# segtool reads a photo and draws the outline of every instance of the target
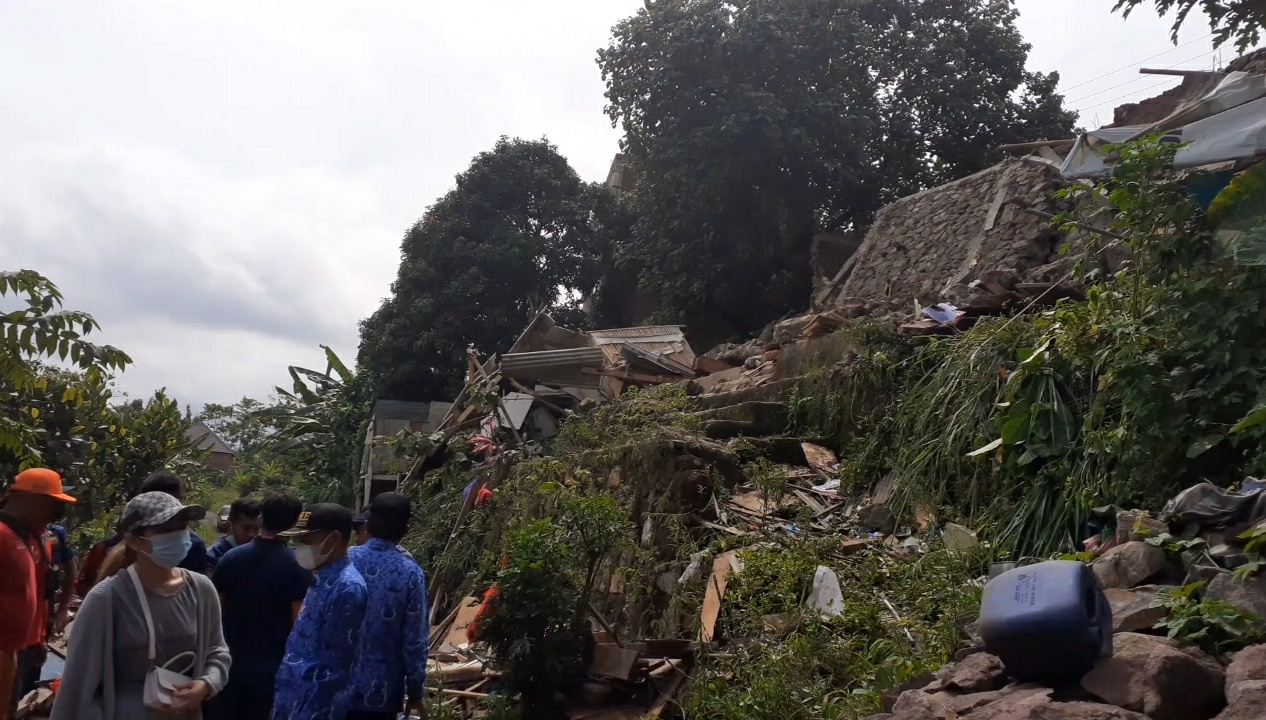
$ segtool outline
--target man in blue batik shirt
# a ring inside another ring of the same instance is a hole
[[[425,719],[427,715],[423,701],[427,668],[429,628],[425,575],[420,567],[398,544],[407,532],[411,514],[409,499],[397,493],[389,492],[375,496],[366,515],[367,542],[348,551],[353,564],[364,578],[369,596],[357,665],[353,670],[351,700],[347,720],[396,720],[407,699],[410,711]]]
[[[367,601],[366,583],[347,556],[348,544],[352,534],[352,513],[337,504],[321,503],[305,507],[295,527],[280,535],[296,539],[295,557],[301,567],[315,572],[315,585],[309,589],[286,645],[286,653],[277,673],[272,720],[345,720],[349,704],[351,672],[356,665]]]

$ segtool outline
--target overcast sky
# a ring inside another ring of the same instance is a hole
[[[162,387],[192,406],[268,394],[291,363],[322,367],[319,343],[329,343],[350,363],[357,349],[357,322],[375,309],[395,276],[401,235],[476,154],[504,135],[551,139],[585,179],[603,180],[619,139],[603,112],[603,86],[594,60],[612,25],[641,6],[641,0],[409,0],[354,3],[343,0],[113,0],[5,0],[0,5],[0,267],[38,269],[59,284],[71,308],[92,312],[105,328],[98,340],[122,347],[136,360],[119,385],[134,397]],[[1138,66],[1206,68],[1217,62],[1200,15],[1173,47],[1166,22],[1144,9],[1126,21],[1108,12],[1113,0],[1020,0],[1022,32],[1032,45],[1030,68],[1060,71],[1067,98],[1088,126],[1110,122],[1114,105],[1161,92],[1177,80],[1137,75]]]

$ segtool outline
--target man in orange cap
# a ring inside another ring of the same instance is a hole
[[[0,720],[12,720],[18,701],[16,685],[24,675],[24,665],[34,661],[44,645],[47,622],[46,583],[49,568],[43,541],[44,529],[64,516],[67,505],[77,501],[63,492],[60,475],[47,468],[33,468],[21,472],[13,479],[0,511],[0,599]]]

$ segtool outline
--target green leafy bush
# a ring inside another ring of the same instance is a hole
[[[1203,581],[1176,588],[1165,589],[1160,591],[1153,605],[1169,609],[1169,616],[1157,624],[1156,628],[1166,630],[1169,637],[1185,645],[1194,645],[1214,655],[1225,657],[1229,652],[1266,639],[1260,619],[1224,601],[1213,599],[1198,600],[1197,596],[1204,586]]]

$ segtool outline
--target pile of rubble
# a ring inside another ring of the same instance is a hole
[[[1266,618],[1266,575],[1236,577],[1230,570],[1252,561],[1251,538],[1266,534],[1266,488],[1251,479],[1239,493],[1206,484],[1193,486],[1172,500],[1157,518],[1140,511],[1099,510],[1101,530],[1084,543],[1095,557],[1090,566],[1112,610],[1113,654],[1100,660],[1076,685],[1051,687],[1038,684],[1012,682],[1002,661],[986,651],[983,640],[972,631],[973,645],[958,652],[955,663],[905,684],[886,697],[885,713],[867,720],[1248,720],[1266,717],[1266,644],[1252,645],[1223,658],[1214,656],[1166,634],[1173,606],[1166,598],[1200,591],[1204,600],[1216,600],[1245,613],[1245,617]],[[1189,639],[1199,639],[1199,629],[1191,627]],[[1177,530],[1186,540],[1176,541],[1169,530]]]
[[[1124,631],[1114,635],[1115,655],[1102,661],[1075,686],[1053,688],[1033,683],[1011,683],[1001,660],[977,647],[959,652],[962,659],[909,684],[917,686],[889,697],[888,712],[866,720],[1153,720],[1260,720],[1266,710],[1266,645],[1251,646],[1240,651],[1225,665],[1199,650],[1182,647],[1167,638]]]

